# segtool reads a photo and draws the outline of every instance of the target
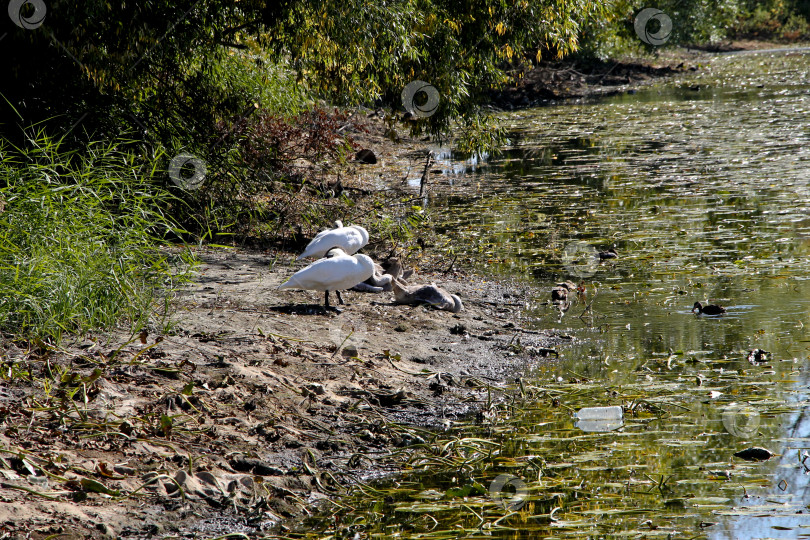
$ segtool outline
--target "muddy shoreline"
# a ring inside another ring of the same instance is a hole
[[[340,314],[322,310],[320,293],[276,290],[302,263],[295,264],[292,249],[200,249],[196,280],[174,299],[177,313],[170,321],[153,320],[148,333],[135,336],[111,333],[81,336],[57,349],[6,342],[2,348],[6,382],[0,393],[0,475],[0,530],[5,538],[161,538],[169,536],[208,538],[235,532],[256,538],[291,526],[297,519],[325,507],[354,483],[399,470],[402,449],[482,410],[520,372],[572,341],[572,337],[534,330],[522,311],[527,302],[546,301],[549,291],[475,274],[469,261],[448,261],[427,244],[419,258],[405,258],[417,271],[412,283],[434,282],[462,298],[466,309],[457,314],[425,307],[394,305],[391,294],[345,293],[347,304]],[[366,132],[355,134],[358,142],[376,152],[377,164],[351,163],[343,178],[346,187],[391,189],[397,196],[414,195],[413,178],[420,175],[427,141],[407,138],[405,124],[393,128],[370,113]],[[526,107],[550,91],[556,100],[594,96],[689,68],[676,67],[615,67],[607,74],[595,71],[599,86],[582,74],[582,84],[570,85],[571,66],[561,65],[540,73],[494,100]],[[377,239],[364,251],[379,261],[392,247]]]
[[[237,531],[260,536],[286,520],[307,514],[352,483],[394,470],[398,459],[391,452],[427,437],[421,428],[437,430],[478,411],[506,383],[509,376],[545,356],[543,349],[571,341],[569,337],[522,329],[522,305],[538,292],[474,275],[419,274],[419,280],[435,281],[465,299],[465,309],[457,314],[425,307],[394,305],[390,294],[344,293],[347,304],[339,314],[322,310],[319,293],[274,290],[292,272],[292,258],[278,259],[272,269],[262,253],[201,251],[197,280],[176,299],[180,312],[173,330],[160,336],[142,335],[119,349],[118,338],[90,336],[55,353],[8,349],[8,355],[32,374],[34,384],[14,383],[5,388],[4,429],[0,435],[5,479],[0,516],[7,538],[43,538],[56,533],[60,538],[111,537],[147,538],[180,533],[205,538]],[[46,371],[62,371],[61,384],[49,390],[41,386]],[[522,348],[512,346],[519,336]]]

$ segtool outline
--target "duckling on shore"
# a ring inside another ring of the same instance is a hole
[[[411,277],[414,273],[414,269],[406,269],[401,263],[398,257],[394,257],[392,256],[383,261],[381,266],[386,274],[390,274],[394,278],[403,281]]]

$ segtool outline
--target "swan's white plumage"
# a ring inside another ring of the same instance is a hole
[[[344,227],[341,221],[335,221],[336,228],[324,231],[318,234],[308,245],[304,251],[298,258],[298,260],[309,257],[323,257],[331,248],[341,248],[347,255],[352,255],[368,243],[369,235],[365,228],[355,225]]]
[[[338,291],[348,289],[364,281],[373,275],[374,269],[374,263],[371,258],[365,255],[359,254],[353,256],[348,254],[340,248],[329,249],[329,256],[318,260],[294,274],[288,281],[278,287],[278,289],[300,289],[320,291]]]

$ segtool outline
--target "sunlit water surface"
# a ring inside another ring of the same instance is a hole
[[[441,538],[604,538],[810,538],[810,459],[803,461],[810,444],[810,367],[807,363],[810,329],[810,54],[761,54],[716,57],[697,71],[634,93],[581,104],[567,104],[505,114],[513,146],[476,168],[440,159],[454,186],[433,202],[447,221],[443,229],[461,255],[472,255],[492,272],[520,276],[546,288],[564,279],[586,282],[591,311],[580,301],[563,314],[542,296],[528,306],[539,328],[559,329],[576,337],[572,345],[560,348],[561,360],[528,367],[519,405],[491,421],[458,427],[450,436],[487,439],[497,444],[470,443],[470,456],[487,452],[486,464],[440,474],[405,476],[352,503],[354,511],[341,513],[364,537]],[[624,406],[622,426],[612,431],[584,431],[576,426],[573,412],[584,406]],[[525,484],[525,501],[493,497],[490,487],[499,474],[511,474]],[[729,313],[721,317],[700,317],[689,312],[694,301],[726,305]],[[747,462],[732,455],[750,446],[762,446],[777,455],[764,462]],[[596,264],[592,250],[618,249],[619,259]],[[747,361],[748,351],[759,347],[772,353],[761,366]]]

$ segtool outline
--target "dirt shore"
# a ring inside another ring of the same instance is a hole
[[[525,367],[543,360],[573,338],[533,330],[521,311],[528,301],[549,295],[521,284],[492,280],[475,273],[466,261],[447,262],[438,256],[422,258],[410,283],[436,283],[462,298],[465,309],[457,314],[421,306],[395,305],[392,294],[345,293],[347,304],[341,314],[324,310],[320,293],[275,290],[300,266],[289,251],[214,249],[196,252],[201,261],[194,282],[175,299],[176,314],[170,324],[155,319],[148,333],[130,337],[119,333],[80,336],[58,348],[7,341],[1,346],[4,385],[0,388],[0,538],[209,538],[236,532],[257,538],[317,508],[356,481],[397,470],[395,452],[454,422],[477,412]],[[400,195],[418,191],[409,180],[420,175],[426,141],[409,139],[405,130],[370,115],[366,132],[356,134],[357,141],[376,152],[377,164],[352,163],[344,175],[346,188],[389,189]],[[588,82],[567,93],[557,83],[574,68],[558,66],[529,80],[534,96],[551,91],[556,99],[598,93],[613,83],[627,85],[625,72],[644,73],[639,81],[689,67],[645,68],[617,67],[599,77],[599,86]],[[516,87],[497,98],[521,106],[527,90]],[[365,252],[380,260],[390,247],[377,240]]]
[[[341,314],[323,310],[319,293],[275,291],[292,272],[292,259],[281,259],[270,269],[267,255],[259,253],[204,251],[196,282],[177,299],[180,314],[172,331],[160,336],[143,335],[121,348],[119,340],[90,336],[59,351],[23,351],[7,345],[6,369],[26,370],[32,380],[14,379],[3,388],[2,474],[4,478],[0,512],[0,529],[6,538],[164,537],[180,534],[203,538],[239,531],[258,536],[284,520],[313,510],[318,500],[330,497],[355,480],[379,474],[395,463],[385,455],[420,438],[417,431],[394,427],[399,424],[437,429],[482,408],[489,389],[503,386],[509,375],[543,356],[543,349],[567,342],[569,337],[521,330],[521,306],[534,291],[472,275],[419,275],[411,280],[436,282],[464,299],[465,309],[457,314],[419,306],[394,305],[391,294],[345,293],[347,304]],[[522,348],[513,346],[519,336]]]

